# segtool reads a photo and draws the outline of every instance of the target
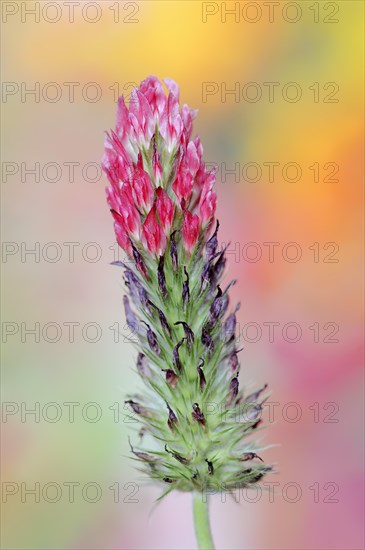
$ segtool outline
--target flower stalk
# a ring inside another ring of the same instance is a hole
[[[202,158],[203,150],[199,137],[192,138],[193,121],[197,112],[179,103],[179,87],[171,80],[166,78],[167,93],[157,77],[149,77],[133,90],[128,109],[122,96],[118,103],[116,129],[106,134],[103,168],[108,178],[107,198],[114,221],[116,240],[125,253],[125,261],[113,262],[123,269],[127,294],[124,298],[126,322],[137,339],[136,369],[144,388],[138,395],[128,396],[126,403],[141,429],[139,439],[130,444],[131,452],[139,468],[163,488],[162,498],[173,490],[191,492],[194,496],[194,514],[198,541],[201,548],[213,548],[209,526],[206,504],[208,493],[253,486],[271,469],[258,455],[259,447],[249,437],[259,429],[266,387],[250,393],[239,385],[240,365],[236,334],[236,315],[240,304],[230,309],[229,292],[235,281],[225,284],[226,249],[219,247],[218,238],[219,223],[215,218],[217,197],[214,188],[216,170],[207,168]]]
[[[193,493],[193,511],[195,532],[199,550],[214,550],[214,545],[212,537],[209,519],[208,501],[208,497],[204,500],[200,493]]]

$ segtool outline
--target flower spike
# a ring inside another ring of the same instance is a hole
[[[232,284],[223,283],[227,248],[220,247],[218,240],[219,222],[215,218],[217,197],[214,189],[216,169],[208,169],[203,160],[203,149],[200,139],[192,136],[195,111],[180,103],[179,86],[171,79],[160,80],[152,75],[133,90],[129,108],[122,97],[118,101],[116,127],[106,135],[102,165],[109,182],[106,194],[114,225],[116,240],[127,257],[121,262],[113,262],[123,268],[127,294],[124,298],[126,322],[134,334],[137,350],[136,370],[146,388],[145,393],[125,402],[142,428],[139,442],[130,443],[131,453],[143,471],[162,487],[164,494],[174,490],[195,492],[203,491],[214,481],[217,487],[235,488],[249,487],[260,481],[271,469],[257,453],[259,449],[249,437],[262,423],[262,407],[265,400],[266,385],[260,389],[247,391],[239,377],[240,369],[236,331],[239,306],[229,308],[229,295]],[[213,413],[206,405],[217,404]]]

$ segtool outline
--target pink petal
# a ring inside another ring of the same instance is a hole
[[[155,206],[153,206],[145,220],[142,229],[142,235],[146,242],[149,251],[153,254],[162,255],[165,249],[166,245],[166,238],[162,230],[157,221],[156,216],[156,211]]]
[[[156,197],[157,195],[156,204],[156,211],[162,227],[166,235],[168,233],[172,224],[173,219],[174,215],[174,206],[171,200],[165,191],[160,186],[156,191]]]
[[[182,228],[182,235],[184,247],[187,253],[190,253],[197,241],[199,233],[199,216],[191,214],[188,210],[184,210],[184,216]]]

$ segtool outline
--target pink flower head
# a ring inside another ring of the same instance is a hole
[[[136,256],[137,248],[142,257],[137,260],[143,262],[143,254],[162,254],[173,231],[181,230],[185,251],[190,253],[199,238],[203,244],[208,238],[206,230],[214,219],[216,204],[216,196],[213,190],[214,172],[209,172],[202,159],[203,150],[199,137],[191,139],[193,122],[197,112],[185,105],[179,106],[179,86],[172,79],[165,79],[164,84],[154,76],[150,76],[132,91],[129,107],[122,97],[118,100],[116,129],[105,136],[105,150],[102,165],[110,184],[106,191],[108,203],[113,212],[117,242],[128,254]]]

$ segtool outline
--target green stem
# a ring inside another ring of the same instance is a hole
[[[200,550],[214,550],[214,545],[210,528],[209,518],[208,501],[208,495],[203,495],[203,493],[193,493],[193,511],[195,530],[198,546]]]

